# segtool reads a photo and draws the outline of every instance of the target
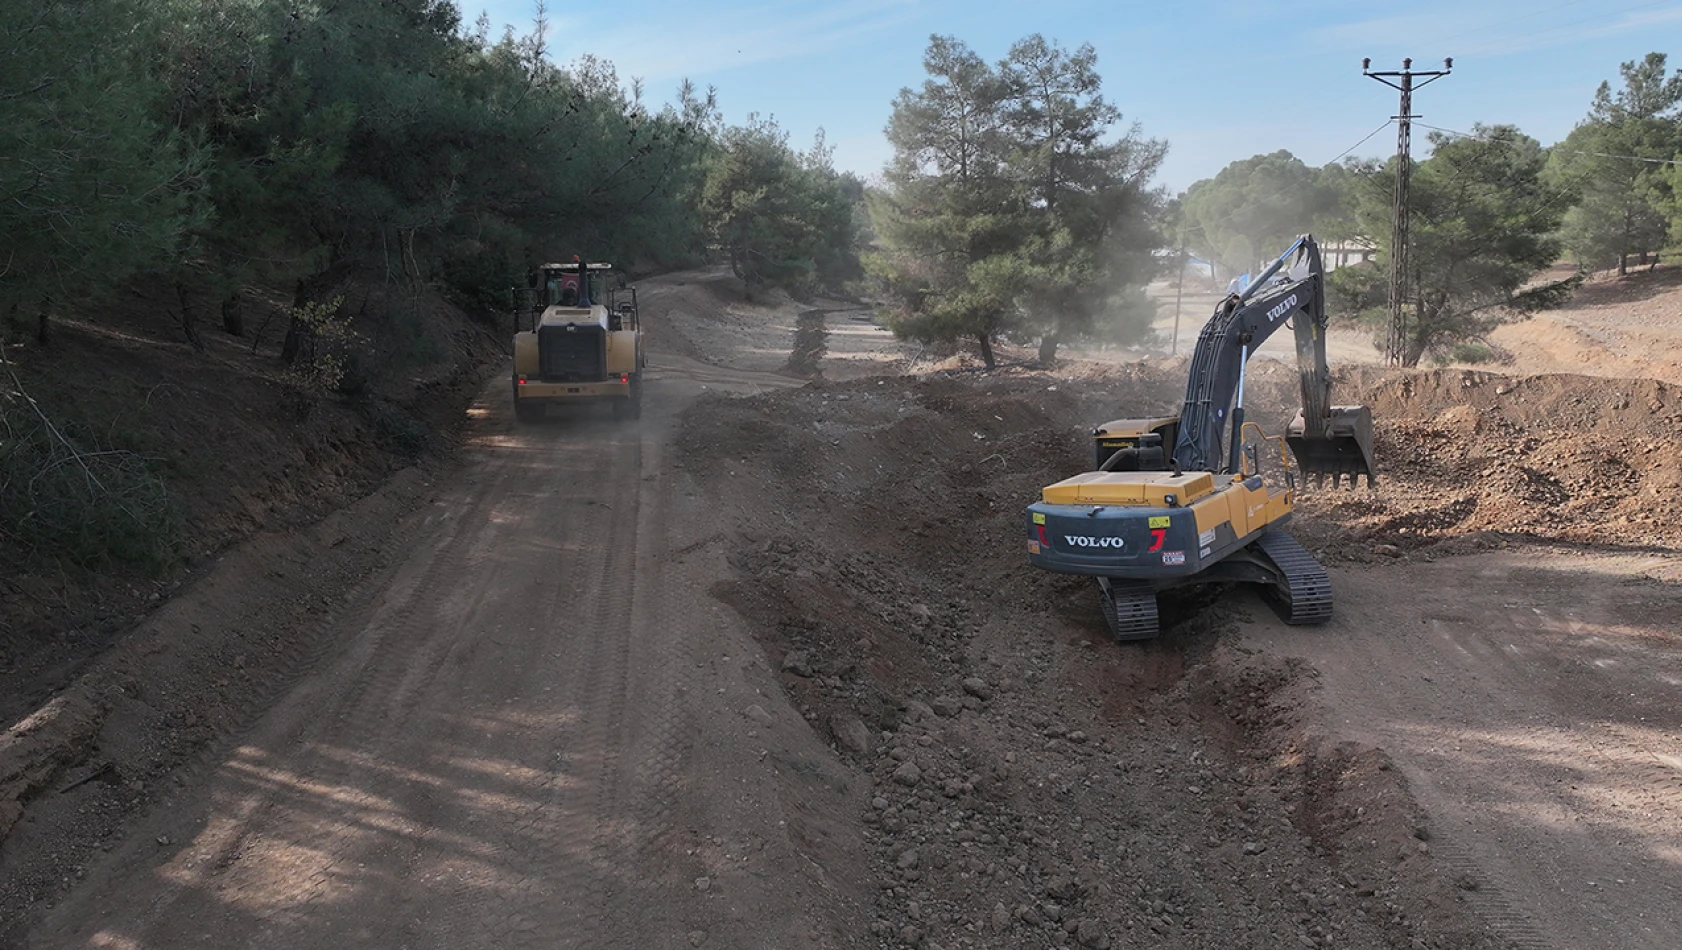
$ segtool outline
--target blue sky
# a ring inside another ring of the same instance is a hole
[[[1446,55],[1454,58],[1453,74],[1416,93],[1414,110],[1426,124],[1467,131],[1476,122],[1513,124],[1547,144],[1557,141],[1585,116],[1598,83],[1617,79],[1619,64],[1654,51],[1670,53],[1672,70],[1682,63],[1682,1],[1536,0],[1532,2],[1416,0],[1408,6],[1314,0],[1177,2],[855,0],[821,3],[768,0],[622,0],[613,4],[550,6],[552,56],[562,64],[589,53],[614,63],[621,79],[642,78],[650,104],[668,101],[683,78],[715,88],[726,120],[735,124],[751,113],[774,116],[801,148],[823,127],[839,167],[869,176],[879,172],[891,153],[882,132],[899,89],[923,82],[922,54],[931,33],[954,35],[991,62],[1002,58],[1014,40],[1038,32],[1070,49],[1089,42],[1096,48],[1106,96],[1149,136],[1168,140],[1170,152],[1157,182],[1177,191],[1239,159],[1284,148],[1314,166],[1330,161],[1377,129],[1397,110],[1397,92],[1361,75],[1361,58],[1372,57],[1374,69],[1397,69],[1403,57],[1413,57],[1415,69],[1435,69]],[[458,0],[469,23],[484,10],[497,34],[505,23],[529,31],[534,0]],[[1395,131],[1384,129],[1351,154],[1379,156],[1395,151]],[[1415,155],[1423,154],[1425,129],[1415,129]]]

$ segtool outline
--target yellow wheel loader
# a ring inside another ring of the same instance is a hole
[[[1371,413],[1365,406],[1331,406],[1321,257],[1313,236],[1303,235],[1253,284],[1223,301],[1201,333],[1192,360],[1183,408],[1178,416],[1114,420],[1093,429],[1096,470],[1049,485],[1026,513],[1030,564],[1049,571],[1092,576],[1099,582],[1102,612],[1113,634],[1123,641],[1158,636],[1157,592],[1186,584],[1220,581],[1257,583],[1274,609],[1290,624],[1322,623],[1332,615],[1332,590],[1327,572],[1284,528],[1292,514],[1297,484],[1289,456],[1318,484],[1374,478]],[[1265,436],[1254,423],[1244,423],[1244,385],[1247,362],[1264,341],[1284,325],[1293,327],[1303,404],[1283,439]],[[1281,464],[1265,478],[1261,469],[1276,445]]]
[[[524,423],[541,419],[552,405],[610,403],[616,415],[640,416],[644,368],[646,364],[636,293],[608,263],[585,263],[576,258],[572,263],[545,264],[534,276],[533,286],[523,292],[525,307],[516,302],[512,386],[516,419]]]

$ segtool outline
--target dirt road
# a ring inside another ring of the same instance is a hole
[[[1386,750],[1398,764],[1430,819],[1428,843],[1474,908],[1520,946],[1531,948],[1672,948],[1682,932],[1682,655],[1675,638],[1682,593],[1675,582],[1682,565],[1674,554],[1620,554],[1534,548],[1338,572],[1339,614],[1328,627],[1315,631],[1267,622],[1246,625],[1246,639],[1263,649],[1309,657],[1319,682],[1323,731]]]
[[[687,937],[727,947],[826,945],[809,908],[828,884],[790,842],[798,834],[818,835],[846,796],[848,783],[818,767],[800,799],[772,777],[784,752],[823,753],[809,738],[767,736],[779,695],[753,691],[769,682],[728,611],[705,596],[708,579],[685,557],[706,548],[709,525],[663,457],[679,411],[704,389],[759,391],[790,381],[708,367],[668,353],[654,356],[648,413],[637,425],[591,416],[514,428],[504,382],[487,388],[459,474],[406,534],[412,546],[363,612],[343,627],[340,653],[285,697],[217,763],[203,786],[180,789],[30,936],[40,947],[670,946]]]

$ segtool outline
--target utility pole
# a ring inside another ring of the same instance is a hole
[[[1389,364],[1398,365],[1404,361],[1408,344],[1407,312],[1404,305],[1407,291],[1406,280],[1409,234],[1409,183],[1411,175],[1411,119],[1420,117],[1411,113],[1412,91],[1451,73],[1453,58],[1445,58],[1440,71],[1412,71],[1410,58],[1403,58],[1401,71],[1372,72],[1370,68],[1371,58],[1363,58],[1363,74],[1400,91],[1400,111],[1394,118],[1398,122],[1397,163],[1394,199],[1390,283],[1388,304],[1390,323],[1386,357]]]

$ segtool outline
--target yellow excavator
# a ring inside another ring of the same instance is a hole
[[[1157,592],[1188,584],[1219,581],[1255,583],[1287,624],[1321,624],[1332,616],[1332,590],[1327,572],[1284,528],[1293,511],[1297,480],[1289,464],[1292,455],[1306,478],[1354,487],[1364,475],[1370,487],[1374,478],[1372,419],[1366,406],[1330,406],[1330,376],[1326,358],[1324,280],[1319,249],[1311,235],[1303,235],[1250,286],[1225,298],[1201,333],[1192,358],[1183,408],[1178,416],[1113,420],[1093,429],[1096,470],[1049,485],[1026,513],[1030,564],[1049,571],[1096,577],[1104,618],[1118,640],[1150,639],[1158,635]],[[1259,346],[1283,325],[1293,327],[1303,403],[1283,438],[1267,436],[1244,418],[1245,367]],[[1273,452],[1276,446],[1281,464],[1268,480],[1260,469]]]

